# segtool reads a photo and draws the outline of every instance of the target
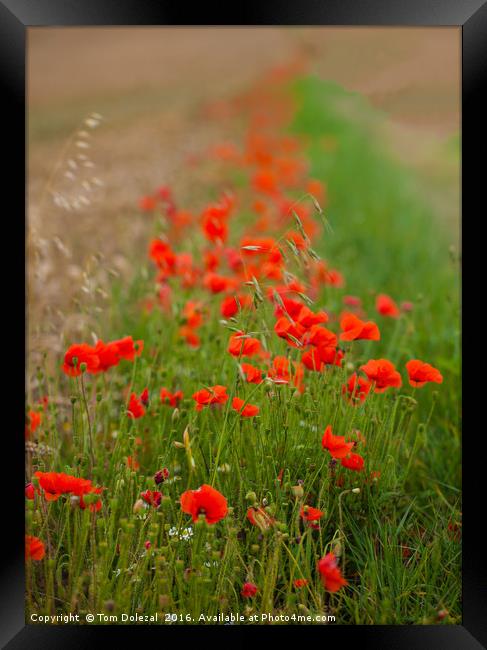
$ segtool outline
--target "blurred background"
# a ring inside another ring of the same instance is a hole
[[[151,226],[139,218],[138,199],[161,185],[171,185],[183,208],[196,209],[199,189],[211,183],[211,170],[197,162],[210,145],[239,135],[240,122],[211,118],[211,108],[250,87],[265,71],[298,59],[306,61],[306,73],[335,82],[347,90],[360,93],[381,117],[380,136],[393,157],[416,172],[424,198],[456,233],[459,225],[460,60],[461,34],[459,28],[28,28],[28,301],[31,362],[36,363],[36,353],[43,349],[62,350],[62,336],[74,336],[97,311],[79,308],[89,298],[94,309],[103,314],[103,276],[130,277],[136,256],[145,253]],[[72,147],[80,157],[74,167],[70,165]]]

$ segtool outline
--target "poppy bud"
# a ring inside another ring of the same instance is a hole
[[[251,491],[247,493],[246,498],[249,502],[253,503],[257,502],[257,497],[255,492]]]
[[[178,408],[175,408],[173,411],[171,418],[172,422],[176,422],[179,420],[180,416],[180,412]]]
[[[83,374],[87,369],[87,364],[84,362],[83,361],[80,365],[80,369]]]
[[[302,498],[304,495],[304,491],[302,486],[301,485],[297,485],[291,487],[292,494],[297,498]]]
[[[146,503],[141,499],[138,499],[135,503],[133,507],[133,510],[134,514],[138,514],[139,512],[143,511],[148,507]]]

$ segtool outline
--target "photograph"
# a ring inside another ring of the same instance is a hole
[[[34,25],[26,28],[26,124],[25,625],[30,626],[462,626],[461,104],[462,90],[462,26],[170,26]]]

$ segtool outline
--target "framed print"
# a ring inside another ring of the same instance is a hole
[[[24,329],[10,326],[7,338],[5,412],[15,413],[13,430],[4,436],[5,526],[8,550],[3,563],[2,648],[86,646],[119,634],[179,643],[182,638],[247,644],[256,635],[268,641],[292,628],[302,641],[355,642],[374,648],[487,648],[485,560],[482,541],[484,437],[472,421],[482,380],[464,389],[465,358],[482,368],[482,338],[465,336],[465,216],[482,206],[480,170],[472,152],[486,149],[481,122],[487,53],[487,10],[484,2],[303,3],[233,15],[207,8],[198,22],[156,2],[1,2],[0,9],[1,76],[5,111],[6,197],[13,206],[5,211],[5,308],[21,314],[19,278],[24,277]],[[480,268],[470,284],[482,287]],[[23,345],[25,368],[17,361]]]

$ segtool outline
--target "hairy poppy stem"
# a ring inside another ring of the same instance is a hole
[[[81,374],[80,379],[82,396],[85,409],[87,417],[88,424],[89,440],[89,448],[91,468],[90,469],[90,479],[94,478],[93,477],[93,472],[95,464],[95,460],[93,442],[93,438],[89,410],[87,402],[85,388],[84,383],[83,374]]]

